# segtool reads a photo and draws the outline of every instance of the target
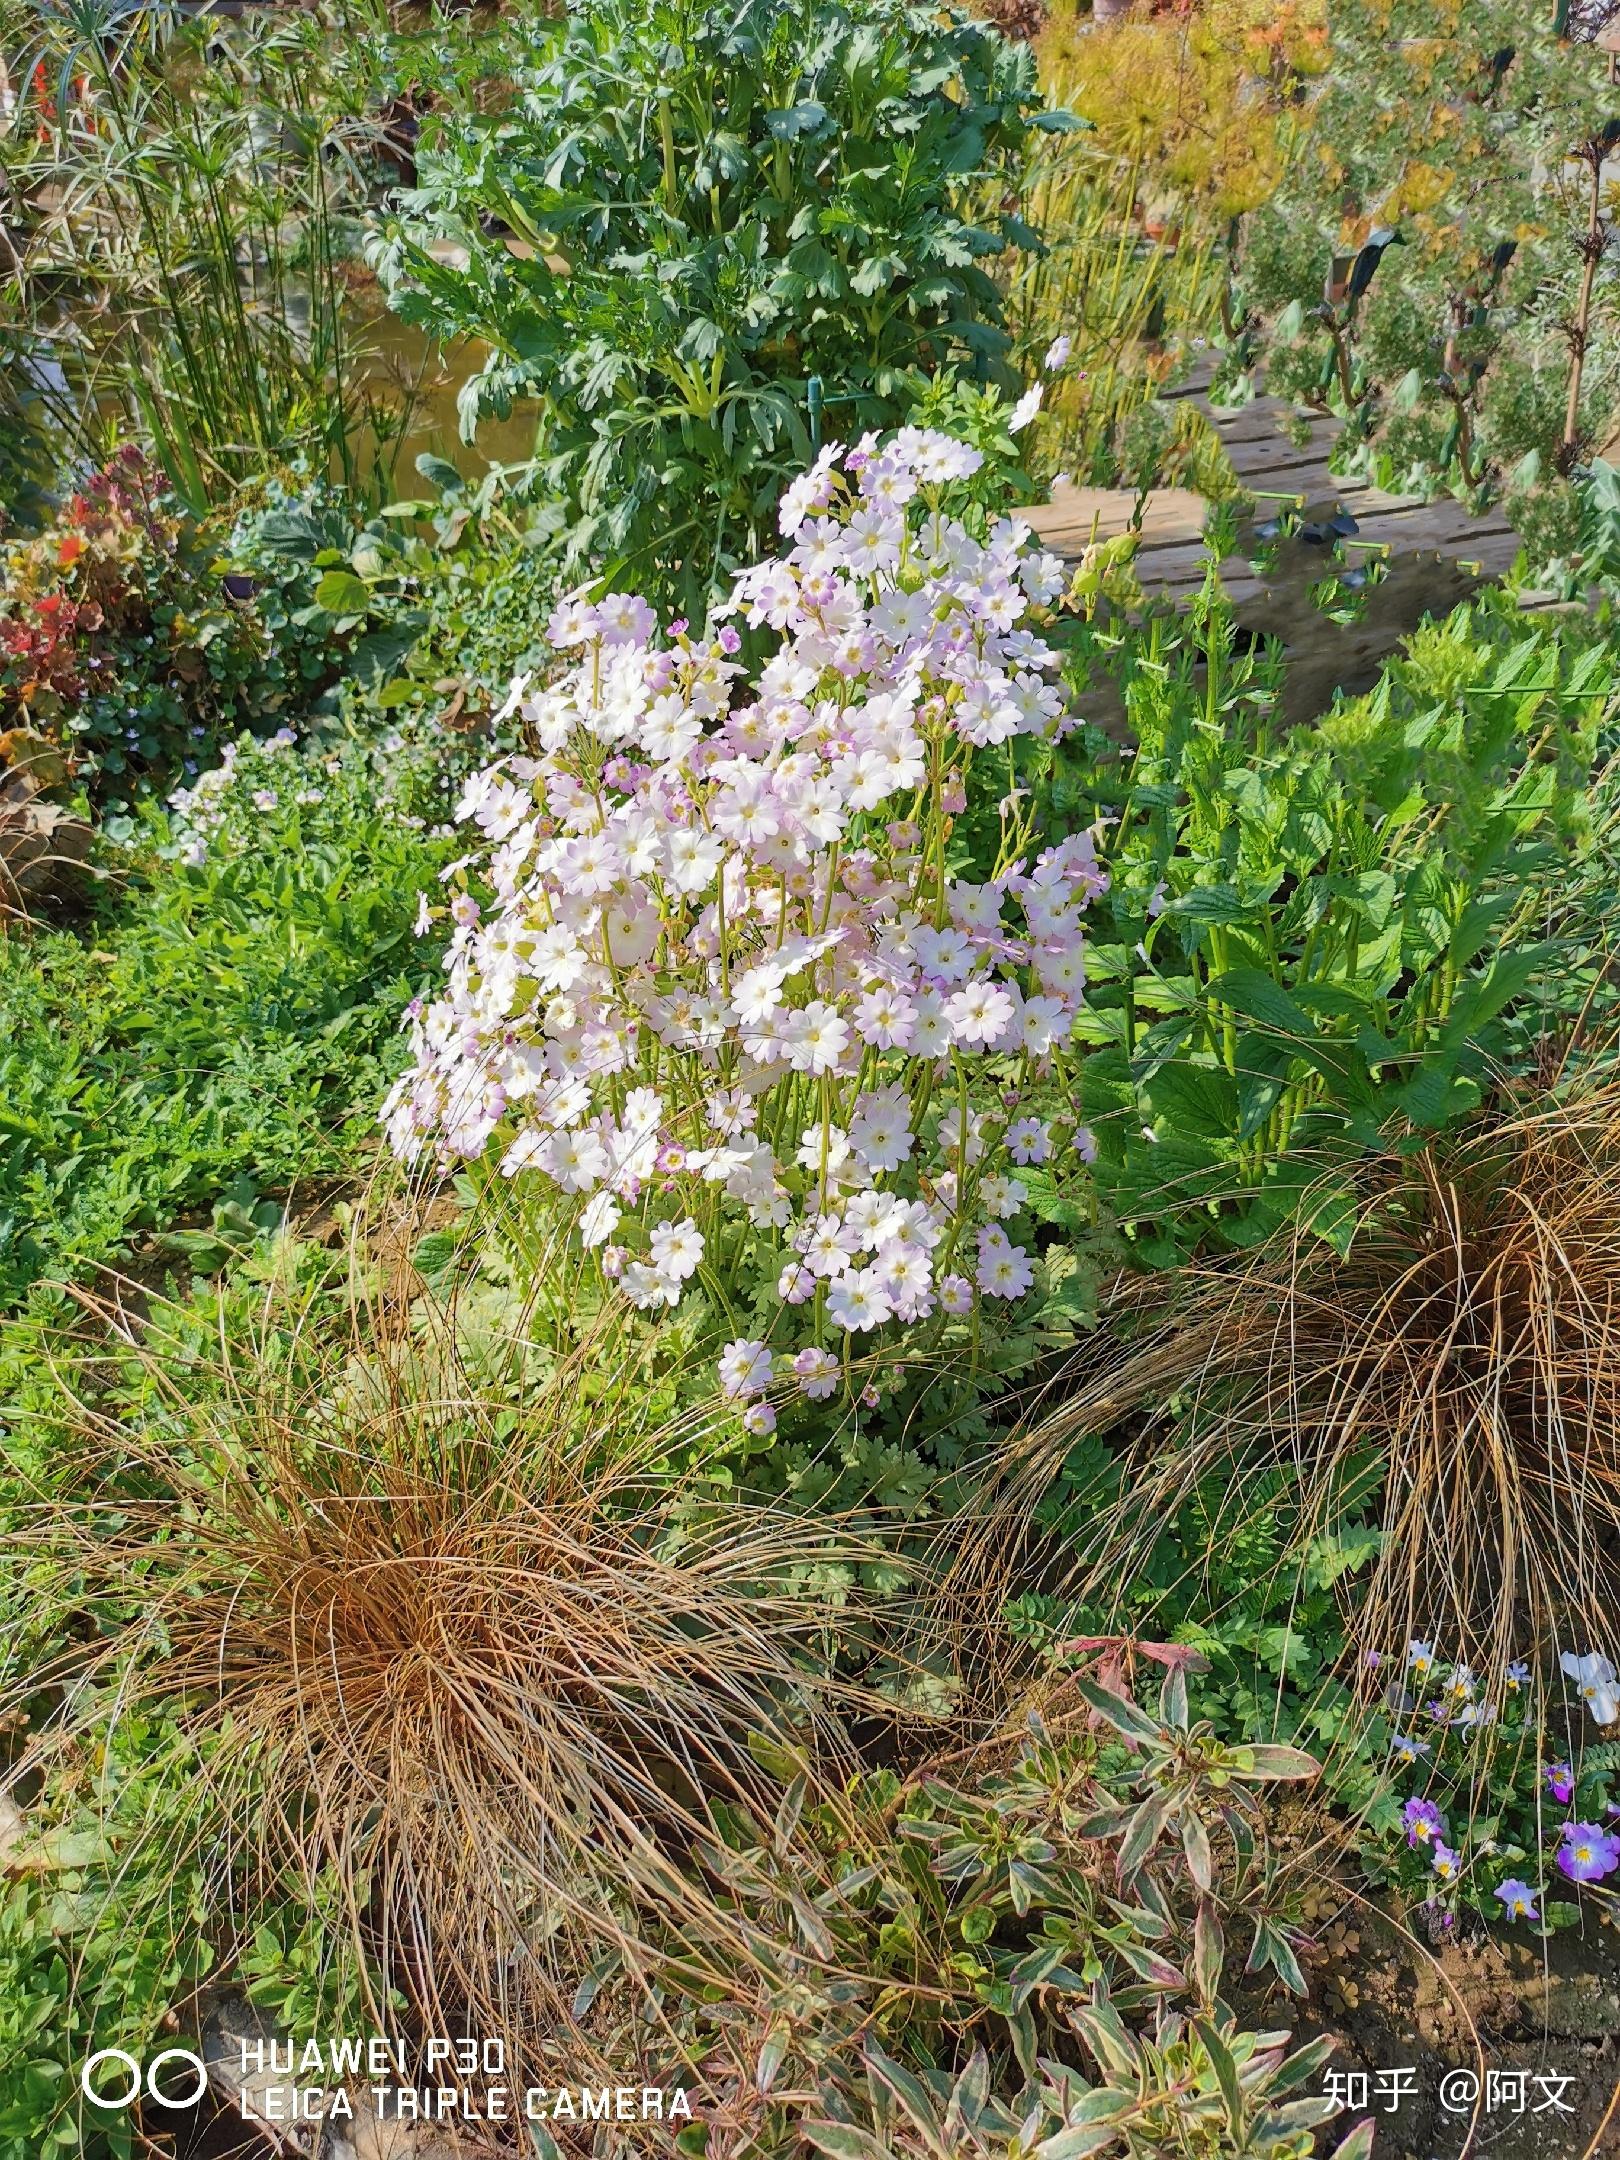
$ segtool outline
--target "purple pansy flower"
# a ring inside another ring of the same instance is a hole
[[[1446,1828],[1445,1817],[1434,1804],[1421,1798],[1411,1798],[1403,1805],[1402,1818],[1410,1846],[1414,1848],[1421,1844],[1442,1839]]]
[[[1507,1878],[1496,1887],[1494,1894],[1504,1904],[1506,1920],[1525,1918],[1534,1920],[1540,1917],[1535,1901],[1537,1893],[1532,1886],[1517,1878]]]
[[[1547,1764],[1544,1771],[1546,1788],[1551,1797],[1561,1805],[1567,1804],[1572,1800],[1574,1788],[1572,1768],[1569,1763],[1560,1762]]]
[[[1595,1824],[1573,1823],[1564,1825],[1564,1840],[1557,1855],[1557,1866],[1570,1881],[1584,1883],[1602,1880],[1620,1867],[1620,1838]]]

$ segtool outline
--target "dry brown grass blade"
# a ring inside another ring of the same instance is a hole
[[[1001,1584],[1031,1551],[1019,1528],[1076,1441],[1108,1432],[1124,1447],[1125,1497],[1082,1536],[1070,1587],[1107,1606],[1168,1523],[1196,1498],[1234,1528],[1287,1471],[1295,1481],[1305,1537],[1339,1520],[1378,1484],[1383,1548],[1345,1616],[1355,1642],[1387,1653],[1414,1636],[1434,1637],[1447,1657],[1497,1663],[1539,1644],[1614,1648],[1620,1574],[1620,1078],[1588,1068],[1532,1102],[1510,1099],[1470,1128],[1411,1156],[1392,1149],[1361,1166],[1358,1229],[1345,1259],[1303,1231],[1235,1265],[1187,1272],[1169,1318],[1138,1325],[1154,1286],[1123,1286],[1112,1325],[1064,1377],[1065,1399],[1027,1423],[957,1578],[973,1586],[989,1567]]]
[[[790,1761],[829,1808],[853,1762],[843,1720],[889,1707],[837,1673],[833,1629],[865,1626],[861,1567],[894,1554],[881,1533],[706,1489],[661,1467],[718,1412],[698,1411],[674,1428],[637,1419],[634,1394],[600,1376],[635,1373],[607,1332],[545,1375],[506,1392],[461,1367],[452,1322],[429,1347],[411,1315],[394,1325],[369,1312],[384,1335],[342,1344],[310,1383],[296,1381],[298,1326],[269,1327],[259,1356],[224,1355],[211,1405],[178,1388],[165,1356],[161,1313],[143,1335],[120,1323],[165,1411],[131,1430],[81,1390],[70,1416],[84,1471],[71,1504],[42,1498],[9,1557],[27,1560],[75,1640],[51,1673],[13,1670],[5,1693],[18,1704],[55,1685],[61,1708],[35,1736],[32,1762],[94,1742],[110,1719],[177,1712],[195,1746],[193,1842],[214,1855],[244,1918],[294,1881],[336,1884],[373,1968],[442,2030],[478,2029],[507,2038],[516,2065],[562,2049],[577,2070],[594,2058],[571,2004],[581,1978],[609,1946],[633,1975],[673,1936],[719,1987],[748,1985],[749,1942],[686,1863],[694,1843],[714,1836],[717,1803],[768,1823]]]

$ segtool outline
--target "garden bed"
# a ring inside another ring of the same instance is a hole
[[[1607,65],[1507,0],[1144,6],[1084,27],[864,0],[650,13],[625,0],[478,14],[341,1],[209,19],[30,17],[0,133],[6,231],[0,435],[0,1579],[0,2160],[439,2160],[431,2139],[330,2120],[285,2137],[234,2120],[232,2045],[388,2041],[405,2091],[470,2034],[502,2054],[457,2085],[690,2095],[680,2124],[494,2116],[460,2143],[545,2160],[650,2150],[721,2160],[1597,2160],[1620,2135],[1620,1337],[1618,474],[1620,292],[1602,202],[1620,136]],[[85,2089],[85,2064],[190,2067],[210,2088],[189,2110]]]

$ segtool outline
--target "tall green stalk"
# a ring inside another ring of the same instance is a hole
[[[347,334],[344,264],[356,222],[387,175],[373,161],[390,50],[385,17],[373,0],[338,0],[341,20],[322,10],[264,22],[187,21],[166,8],[120,8],[117,0],[0,0],[0,49],[28,56],[24,96],[0,138],[0,179],[22,218],[21,247],[5,294],[21,334],[62,369],[76,448],[93,457],[110,438],[135,431],[150,437],[177,491],[200,512],[248,475],[300,459],[353,485],[364,483],[354,445],[363,425],[384,445],[398,430],[365,385],[366,356]]]
[[[1203,230],[1188,209],[1177,246],[1158,245],[1145,235],[1140,218],[1141,162],[1100,151],[1084,133],[1055,136],[1028,173],[1025,216],[1051,240],[1044,252],[1021,258],[1008,291],[1008,318],[1027,368],[1038,363],[1046,342],[1059,331],[1072,339],[1073,392],[1059,388],[1053,407],[1056,458],[1081,478],[1111,478],[1122,424],[1155,397],[1162,372],[1159,349],[1204,323],[1214,311],[1225,270],[1215,232]]]

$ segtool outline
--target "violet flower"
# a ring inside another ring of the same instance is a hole
[[[1445,1817],[1437,1806],[1424,1799],[1415,1797],[1407,1800],[1402,1808],[1402,1819],[1407,1835],[1409,1846],[1415,1848],[1421,1844],[1443,1839],[1446,1828]]]
[[[1496,1887],[1494,1894],[1504,1905],[1506,1920],[1539,1919],[1540,1915],[1535,1901],[1537,1892],[1521,1879],[1509,1877]]]
[[[1568,1879],[1578,1884],[1601,1881],[1620,1867],[1620,1838],[1597,1825],[1586,1823],[1571,1823],[1564,1826],[1563,1841],[1556,1857],[1557,1866]]]

